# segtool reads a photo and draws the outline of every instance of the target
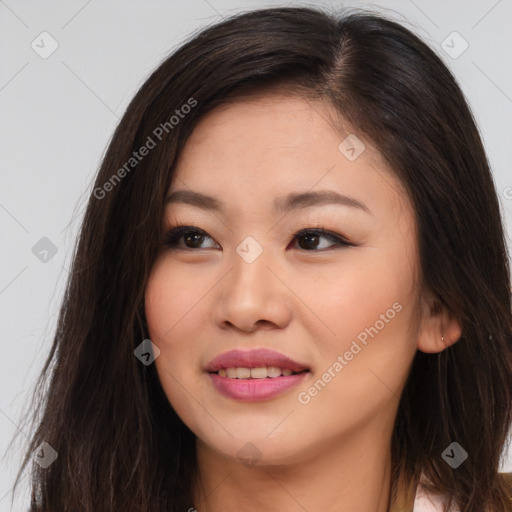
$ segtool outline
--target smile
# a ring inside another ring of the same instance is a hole
[[[226,377],[232,379],[253,379],[276,378],[282,376],[288,376],[293,374],[297,374],[302,372],[294,372],[288,368],[281,368],[273,366],[269,366],[267,367],[258,367],[254,368],[240,367],[233,367],[219,370],[217,374],[222,377]]]
[[[272,350],[264,349],[257,349],[248,351],[233,350],[220,355],[210,362],[206,369],[214,387],[222,395],[235,400],[250,402],[266,400],[276,397],[303,381],[310,372],[308,367]]]

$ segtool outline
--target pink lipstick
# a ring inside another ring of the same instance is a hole
[[[307,366],[277,352],[266,349],[254,349],[249,351],[234,350],[221,354],[212,360],[205,369],[208,373],[217,391],[229,398],[241,401],[260,401],[270,399],[297,385],[305,379],[310,370]]]

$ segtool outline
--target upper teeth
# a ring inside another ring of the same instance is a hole
[[[271,378],[278,377],[282,375],[290,375],[293,373],[291,369],[285,368],[282,369],[278,367],[269,366],[267,367],[250,368],[242,367],[233,367],[219,370],[218,374],[223,377],[243,379],[253,378],[260,379],[269,377]]]

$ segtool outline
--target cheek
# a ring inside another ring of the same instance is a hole
[[[188,387],[195,385],[197,374],[200,370],[199,357],[201,349],[197,341],[201,339],[199,334],[205,327],[201,324],[207,316],[204,310],[205,304],[200,300],[206,291],[201,291],[201,285],[198,278],[189,273],[186,276],[166,261],[155,265],[147,285],[145,295],[145,312],[150,340],[160,348],[160,356],[154,361],[163,387],[170,401],[175,402],[180,396],[178,383],[182,383]]]
[[[414,267],[408,258],[407,248],[403,246],[399,259],[397,251],[369,250],[361,251],[342,267],[323,277],[317,288],[310,293],[311,307],[328,327],[329,332],[322,326],[317,328],[318,333],[322,329],[323,335],[316,338],[321,356],[318,364],[316,377],[334,383],[328,385],[328,390],[319,401],[353,404],[359,408],[363,400],[376,407],[399,394],[416,351],[415,328],[415,309],[417,289],[415,285]],[[330,378],[329,371],[337,377]],[[323,388],[320,382],[318,388]]]
[[[149,330],[153,341],[158,344],[172,346],[182,335],[186,326],[188,331],[193,326],[200,327],[197,323],[199,319],[204,319],[204,305],[201,300],[208,290],[208,284],[198,273],[181,271],[175,263],[165,259],[156,263],[150,276],[145,293],[145,312]]]
[[[195,343],[191,343],[191,338],[200,339],[196,332],[203,328],[196,319],[205,317],[199,300],[204,293],[200,289],[199,279],[190,275],[185,275],[168,262],[157,262],[148,281],[145,294],[145,312],[150,340],[160,348],[160,354],[155,361],[157,373],[162,387],[169,402],[180,417],[189,427],[194,426],[194,418],[201,412],[192,410],[190,396],[200,396],[197,376],[200,371],[198,361],[201,348]]]
[[[397,314],[398,305],[393,309],[395,302],[401,305],[400,309],[411,302],[411,285],[413,277],[408,266],[396,264],[392,254],[388,255],[379,250],[371,251],[364,251],[355,252],[341,264],[331,266],[322,276],[297,290],[301,296],[307,297],[307,304],[317,319],[321,320],[325,328],[323,339],[338,349],[343,347],[346,343],[377,322],[381,325],[381,315],[385,316],[384,320],[391,319],[391,323],[397,324],[396,318],[406,316]],[[306,282],[303,273],[302,282]]]

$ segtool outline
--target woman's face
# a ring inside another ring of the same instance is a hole
[[[329,123],[331,111],[327,104],[273,94],[221,106],[204,117],[189,138],[179,160],[168,194],[181,192],[167,203],[164,222],[167,230],[179,224],[191,227],[161,252],[153,268],[146,291],[145,304],[150,337],[161,353],[154,362],[163,388],[175,411],[200,440],[201,448],[224,458],[259,464],[296,463],[338,444],[364,438],[373,444],[389,442],[400,395],[414,355],[420,330],[418,319],[418,259],[414,218],[406,193],[376,150],[361,136],[365,148],[352,136],[341,144],[351,132],[339,133]],[[329,234],[300,230],[327,230]]]

